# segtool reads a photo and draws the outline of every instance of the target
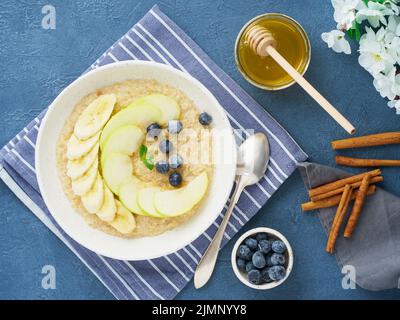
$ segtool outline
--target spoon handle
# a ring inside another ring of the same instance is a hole
[[[236,186],[229,205],[220,226],[198,265],[194,275],[194,284],[196,289],[203,287],[209,280],[213,272],[218,255],[220,246],[223,238],[224,233],[230,217],[244,187],[241,178],[239,177],[236,182]]]

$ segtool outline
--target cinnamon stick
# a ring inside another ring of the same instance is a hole
[[[311,201],[315,202],[343,193],[344,189],[344,187],[340,187],[342,188],[335,189],[331,191],[324,193],[318,195],[311,198]],[[370,183],[371,184],[373,184],[378,183],[384,181],[383,176],[378,176],[371,178]],[[359,188],[361,184],[362,181],[358,181],[351,184],[351,185],[355,190]]]
[[[302,204],[301,207],[303,211],[310,211],[318,209],[332,207],[338,205],[340,201],[341,197],[341,195],[338,195],[318,201],[314,202],[313,201],[307,202]],[[375,185],[371,185],[368,189],[367,195],[371,195],[376,192],[376,187]],[[351,199],[355,199],[359,191],[358,190],[354,192],[353,193]]]
[[[383,133],[363,136],[359,137],[345,139],[333,141],[331,143],[332,148],[336,150],[341,149],[356,148],[385,145],[390,144],[400,144],[400,132],[386,132],[388,133]]]
[[[309,190],[309,194],[310,198],[311,198],[320,194],[326,193],[339,188],[343,187],[347,184],[351,184],[360,181],[364,178],[365,175],[370,174],[372,178],[373,177],[381,175],[381,169],[377,169],[372,171],[366,172],[346,178],[329,183]]]
[[[348,221],[344,232],[344,237],[349,238],[350,238],[354,230],[359,218],[361,214],[362,209],[368,190],[370,182],[370,175],[366,175],[363,179],[359,189],[359,191],[356,196],[354,205]]]
[[[339,205],[337,209],[336,214],[333,221],[329,235],[326,247],[326,251],[331,254],[333,253],[335,245],[339,232],[340,228],[342,224],[350,202],[353,190],[353,189],[350,185],[346,185],[342,194]]]
[[[400,166],[400,160],[392,160],[374,159],[356,158],[341,156],[336,156],[336,164],[351,167],[371,167],[392,166]]]

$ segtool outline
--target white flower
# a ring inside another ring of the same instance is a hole
[[[396,110],[396,114],[400,115],[400,100],[393,100],[388,102],[388,106],[391,108],[395,108]]]
[[[385,16],[389,16],[394,14],[394,11],[386,6],[386,5],[371,1],[366,6],[364,2],[361,2],[358,8],[359,9],[356,15],[356,21],[361,24],[364,20],[368,20],[370,25],[375,28],[379,27],[380,23],[387,26],[387,22]]]
[[[385,5],[389,8],[397,15],[399,15],[400,11],[400,9],[398,5],[397,6],[398,0],[386,0],[382,3]]]
[[[397,78],[396,80],[396,69],[397,68],[393,67],[392,68],[387,75],[382,73],[377,73],[379,74],[375,75],[373,83],[376,89],[380,94],[383,98],[388,98],[389,100],[393,100],[397,95],[399,87],[399,85],[395,81],[399,79]]]
[[[337,28],[341,30],[349,30],[353,25],[355,18],[355,13],[356,9],[359,5],[362,0],[332,0],[332,4],[334,8],[334,18],[337,23]]]
[[[376,34],[371,28],[366,27],[367,33],[362,36],[360,40],[360,50],[359,48],[360,55],[358,60],[361,66],[365,68],[369,72],[373,75],[377,75],[378,73],[387,71],[395,64],[395,59],[388,53],[383,45],[383,39],[385,35],[385,30],[382,26]]]
[[[321,36],[322,40],[327,43],[329,48],[332,48],[335,52],[339,53],[343,52],[346,54],[351,54],[351,50],[349,42],[345,39],[345,35],[344,32],[337,30],[333,30],[327,33],[322,33]]]

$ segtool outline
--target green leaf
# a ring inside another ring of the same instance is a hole
[[[140,160],[144,161],[146,158],[146,156],[148,148],[144,145],[142,144],[139,149],[139,156]]]
[[[357,42],[359,42],[360,38],[361,38],[360,25],[358,22],[355,22],[355,37]]]
[[[147,155],[148,149],[145,145],[141,145],[139,149],[139,157],[140,159],[143,163],[149,170],[153,170],[154,166],[154,162],[152,157]]]
[[[355,29],[352,28],[348,30],[347,31],[348,36],[352,39],[354,39],[355,35]]]

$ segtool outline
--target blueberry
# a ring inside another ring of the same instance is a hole
[[[268,274],[270,278],[274,281],[276,281],[280,280],[284,278],[286,274],[286,269],[282,266],[273,266],[268,269]]]
[[[147,133],[149,137],[154,138],[160,135],[161,131],[161,126],[157,123],[151,123],[147,128]]]
[[[180,186],[182,182],[182,178],[181,174],[177,172],[172,172],[169,177],[169,181],[170,185],[174,186],[175,187]]]
[[[261,282],[261,272],[259,270],[253,269],[254,270],[250,270],[247,275],[248,277],[249,282],[253,284],[260,284]]]
[[[269,253],[271,250],[271,242],[267,240],[260,240],[258,244],[258,247],[259,251],[260,251],[265,254]]]
[[[207,126],[207,125],[211,124],[212,120],[212,118],[208,113],[204,112],[199,115],[199,120],[200,124],[204,125],[202,126]]]
[[[255,267],[254,264],[250,261],[248,261],[245,265],[245,269],[246,273],[247,273],[252,270],[256,268]]]
[[[169,166],[168,162],[164,161],[158,161],[155,166],[157,171],[158,172],[162,174],[166,174],[169,170],[170,166]]]
[[[275,253],[274,252],[271,256],[271,263],[274,265],[284,265],[286,261],[285,256],[281,254]]]
[[[274,252],[282,254],[283,253],[286,251],[286,245],[280,240],[275,240],[272,244],[272,249]]]
[[[255,267],[259,269],[261,269],[265,267],[266,265],[266,261],[264,256],[262,252],[258,251],[254,253],[252,257],[252,261]]]
[[[175,155],[170,156],[169,161],[169,165],[172,169],[176,169],[182,166],[183,162],[183,160],[181,156],[177,154],[173,154]]]
[[[268,283],[272,282],[273,280],[270,278],[268,270],[270,269],[267,267],[261,270],[261,277],[263,282]]]
[[[181,121],[177,120],[170,120],[167,125],[167,129],[170,134],[177,134],[181,131],[183,126],[182,125]]]
[[[256,235],[256,239],[259,243],[261,240],[266,240],[267,238],[267,234],[265,233],[259,233],[257,234]]]
[[[245,272],[246,270],[246,261],[244,259],[238,258],[237,258],[236,262],[237,266],[240,271]]]
[[[274,265],[271,260],[272,254],[273,253],[271,253],[267,255],[266,258],[266,263],[267,267],[272,267]]]
[[[257,240],[253,239],[255,238],[248,238],[243,242],[252,250],[256,250],[257,248]]]
[[[164,153],[167,153],[168,154],[172,148],[172,143],[168,140],[162,140],[161,142],[160,140],[159,146],[159,150]]]
[[[251,254],[252,256],[251,250],[245,245],[240,245],[238,249],[237,254],[238,257],[247,261],[249,261],[251,258]]]

